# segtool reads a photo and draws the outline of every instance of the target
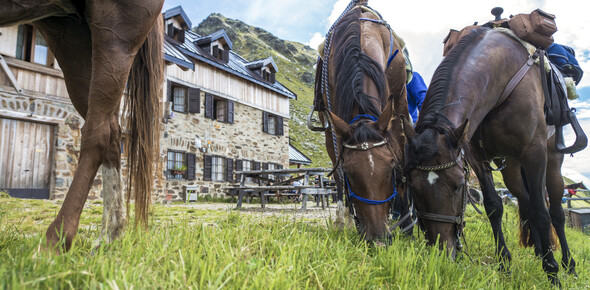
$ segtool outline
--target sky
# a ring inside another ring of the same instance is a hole
[[[520,13],[528,13],[537,8],[556,15],[557,31],[554,35],[556,42],[575,48],[577,58],[586,74],[578,86],[580,99],[570,102],[570,107],[576,107],[578,119],[590,137],[590,29],[590,0],[451,0],[447,1],[433,0],[405,1],[381,0],[369,0],[368,4],[382,14],[384,18],[391,26],[406,42],[414,69],[420,73],[428,85],[434,71],[442,59],[443,40],[451,28],[460,29],[477,21],[482,24],[494,18],[490,12],[493,7],[499,6],[504,8],[503,18]],[[229,18],[241,20],[245,23],[265,29],[281,39],[296,41],[316,48],[333,23],[351,0],[221,0],[213,1],[165,0],[164,10],[181,5],[192,22],[193,26],[197,25],[211,13],[220,13]],[[590,186],[590,149],[587,148],[571,157],[566,157],[561,173],[577,182],[581,181]],[[566,142],[573,143],[573,133],[566,130]]]

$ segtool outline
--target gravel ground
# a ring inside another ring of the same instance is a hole
[[[243,203],[242,208],[238,211],[241,213],[256,216],[270,216],[274,217],[285,216],[295,216],[296,218],[317,219],[326,220],[330,218],[334,219],[336,214],[336,204],[330,203],[329,207],[323,209],[314,202],[307,202],[307,210],[303,213],[300,203],[292,203],[280,204],[274,203],[266,204],[266,208],[261,208],[261,204],[251,204]],[[187,207],[202,210],[227,211],[233,210],[237,207],[235,203],[191,203],[187,204],[180,204],[168,205],[175,207]]]

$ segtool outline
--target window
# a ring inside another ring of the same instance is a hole
[[[16,58],[26,61],[35,63],[46,66],[53,67],[53,57],[44,38],[40,32],[31,25],[26,24],[18,26],[17,39],[17,45]]]
[[[167,179],[184,179],[186,171],[187,165],[185,155],[185,153],[173,151],[168,151],[167,166]]]
[[[168,100],[171,104],[172,111],[184,113],[200,113],[200,89],[184,86],[168,80],[167,85],[168,93],[167,91]]]
[[[196,179],[195,173],[196,159],[196,154],[168,150],[167,158],[166,175],[167,179],[174,180],[183,179],[192,180]]]
[[[212,56],[216,59],[223,63],[228,63],[229,59],[229,51],[230,49],[228,45],[227,44],[222,46],[224,47],[220,47],[220,45],[213,45],[212,48]]]
[[[242,169],[243,171],[247,171],[252,170],[253,166],[253,162],[252,161],[248,161],[244,160],[242,164],[243,168]],[[246,177],[245,183],[253,183],[254,181],[252,177]]]
[[[178,87],[172,87],[173,91],[173,108],[172,106],[173,111],[182,112],[186,112],[186,106],[187,100],[186,95],[187,97],[187,92],[186,88],[177,86]]]
[[[284,134],[283,123],[283,118],[279,116],[274,115],[267,112],[263,112],[263,132],[265,132],[272,135],[282,135]]]
[[[234,102],[211,94],[205,94],[205,117],[225,123],[234,123]]]
[[[204,175],[203,179],[205,180],[221,182],[222,181],[234,181],[234,160],[232,159],[218,156],[206,155],[204,157]]]
[[[269,163],[268,166],[268,170],[274,170],[275,168],[275,164],[271,163]],[[274,180],[275,180],[275,175],[271,174],[269,174],[268,177],[269,179]]]
[[[227,102],[226,100],[216,99],[214,102],[214,111],[215,109],[214,119],[215,119],[221,122],[226,122],[227,110]]]
[[[213,157],[212,160],[212,180],[215,181],[225,181],[224,175],[225,171],[225,162],[224,158],[218,157]]]

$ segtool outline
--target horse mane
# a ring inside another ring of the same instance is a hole
[[[457,65],[463,58],[464,53],[470,50],[472,46],[478,39],[483,37],[485,33],[490,28],[483,27],[472,30],[459,41],[436,69],[431,83],[426,95],[425,99],[415,130],[419,134],[409,142],[409,157],[406,165],[406,170],[412,169],[416,166],[434,158],[439,154],[439,151],[437,139],[439,134],[445,134],[448,148],[452,148],[450,140],[450,136],[456,128],[448,118],[442,114],[441,110],[448,106],[447,99],[449,93],[450,87],[453,82],[453,73]],[[468,141],[462,141],[457,145],[464,150],[464,153],[470,164],[475,165],[473,153]]]
[[[441,132],[445,131],[453,127],[450,121],[444,116],[440,112],[446,105],[448,93],[453,80],[453,73],[456,66],[462,59],[463,53],[469,49],[476,39],[483,37],[484,33],[490,28],[482,27],[473,30],[463,37],[458,42],[440,64],[435,71],[430,85],[428,90],[415,128],[417,133],[421,133],[427,128],[431,128]]]
[[[356,109],[359,114],[368,114],[377,117],[381,114],[384,104],[384,100],[387,100],[386,91],[386,78],[385,73],[378,63],[362,51],[360,39],[360,19],[361,9],[353,9],[341,19],[334,29],[333,41],[332,46],[334,50],[335,83],[334,87],[336,100],[334,100],[335,108],[335,113],[346,122],[350,122],[353,118],[353,110]],[[374,82],[380,96],[369,96],[363,92],[363,82],[365,75],[371,78]]]

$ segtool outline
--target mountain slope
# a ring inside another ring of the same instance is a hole
[[[290,100],[290,112],[291,118],[289,122],[291,143],[312,160],[314,167],[330,167],[331,163],[325,150],[323,133],[311,132],[306,126],[307,115],[313,102],[314,72],[313,66],[316,62],[317,54],[316,50],[299,43],[280,39],[265,30],[251,26],[241,21],[227,18],[220,14],[213,13],[192,30],[201,35],[208,35],[221,29],[225,30],[233,44],[233,50],[249,61],[261,59],[272,56],[279,69],[275,78],[297,95],[297,100]]]

